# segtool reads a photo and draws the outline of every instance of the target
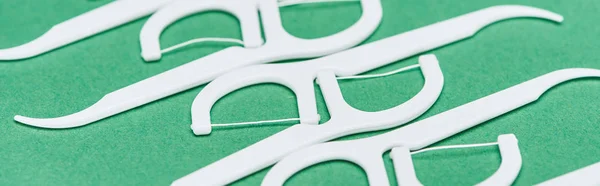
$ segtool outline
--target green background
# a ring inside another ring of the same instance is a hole
[[[12,117],[17,114],[35,117],[55,117],[69,114],[88,107],[107,93],[227,47],[223,44],[198,44],[166,55],[158,63],[146,63],[141,59],[138,35],[145,18],[32,59],[0,63],[0,185],[166,185],[183,176],[286,128],[286,126],[267,126],[214,130],[210,136],[195,137],[189,129],[191,105],[201,86],[80,128],[64,130],[47,130],[24,126],[13,121]],[[365,43],[374,41],[449,18],[494,5],[518,3],[547,9],[565,15],[563,25],[534,19],[516,19],[500,22],[485,28],[473,38],[429,52],[437,55],[446,80],[445,87],[439,100],[421,119],[447,110],[557,69],[576,67],[600,68],[598,13],[600,9],[600,0],[456,0],[382,0],[384,15],[381,26]],[[515,185],[531,185],[600,161],[599,113],[600,105],[600,80],[584,79],[561,85],[550,90],[536,102],[443,141],[436,145],[494,142],[499,134],[515,133],[519,141],[524,164]],[[34,39],[55,24],[110,2],[106,0],[0,0],[0,48],[15,46]],[[498,168],[500,159],[497,147],[440,151],[413,156],[418,176],[425,185],[471,185],[484,180]],[[216,104],[211,114],[215,123],[249,121],[298,117],[294,93],[280,85],[266,84],[242,89],[227,96]],[[340,81],[344,97],[351,105],[362,110],[375,111],[390,108],[409,99],[421,89],[423,82],[419,69],[379,79]],[[361,16],[359,3],[329,3],[288,7],[281,10],[285,28],[293,35],[305,38],[323,37],[341,31],[354,23]],[[161,40],[164,47],[198,37],[241,37],[236,18],[224,13],[212,12],[196,15],[183,19],[167,29]],[[287,181],[288,185],[367,185],[366,176],[360,168],[350,163],[337,161],[316,165],[301,172]],[[232,184],[237,185],[259,185],[268,168]],[[417,58],[413,57],[373,71],[382,72],[417,63]],[[396,182],[387,152],[384,156],[392,184]],[[319,91],[319,113],[329,118]],[[381,133],[377,132],[346,137],[340,140],[361,138]]]

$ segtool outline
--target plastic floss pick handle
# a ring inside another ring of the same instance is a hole
[[[277,0],[258,0],[258,7],[260,11],[265,35],[267,42],[262,46],[255,48],[230,47],[210,55],[149,78],[106,95],[95,104],[77,113],[57,118],[31,118],[18,115],[13,119],[24,124],[44,128],[70,128],[85,125],[122,112],[209,82],[218,76],[233,69],[254,64],[264,63],[290,59],[316,57],[336,52],[356,45],[368,37],[379,25],[382,14],[381,6],[379,0],[361,0],[363,14],[359,21],[349,28],[337,34],[322,38],[314,39],[305,39],[297,38],[287,33],[282,26]],[[206,10],[204,4],[191,1],[185,1],[190,6],[202,11]],[[146,28],[163,28],[160,26],[156,27],[152,26]],[[166,16],[158,13],[154,16]],[[160,20],[160,18],[149,18],[153,20]],[[177,14],[181,17],[186,15]],[[157,23],[152,20],[151,24]]]
[[[318,79],[331,119],[326,123],[319,125],[311,125],[303,124],[295,125],[231,155],[206,167],[175,181],[172,185],[225,185],[274,163],[285,155],[303,147],[361,131],[375,130],[390,127],[409,122],[422,114],[432,106],[441,93],[443,85],[443,77],[436,58],[432,55],[420,57],[421,70],[425,78],[424,87],[417,95],[401,105],[387,110],[376,112],[365,112],[356,109],[345,103],[333,71],[323,71],[318,74]]]
[[[463,131],[535,101],[547,90],[563,82],[579,78],[600,77],[600,69],[573,68],[555,71],[471,102],[387,133],[367,138],[355,140],[324,143],[311,146],[293,153],[283,159],[271,169],[263,181],[263,185],[269,186],[282,184],[295,173],[309,166],[322,162],[334,160],[344,160],[353,162],[362,167],[367,174],[369,183],[373,185],[389,185],[382,158],[383,153],[395,147],[401,146],[414,150],[418,150],[440,141]]]
[[[325,57],[297,63],[256,65],[238,69],[220,76],[202,90],[195,99],[192,108],[192,130],[197,135],[206,135],[212,131],[210,113],[213,106],[219,99],[229,93],[247,86],[263,83],[277,83],[288,87],[296,94],[301,124],[318,124],[320,118],[317,112],[313,81],[319,71],[330,70],[340,76],[349,76],[359,74],[438,47],[473,36],[476,32],[490,24],[505,19],[520,17],[536,17],[561,22],[564,18],[557,14],[537,8],[515,5],[504,5],[502,6],[495,6],[477,11],[384,39],[357,47]]]

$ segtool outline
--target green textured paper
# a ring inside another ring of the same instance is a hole
[[[13,121],[12,117],[17,114],[35,117],[56,117],[76,112],[89,106],[106,94],[159,73],[225,48],[225,44],[199,44],[165,55],[160,62],[146,63],[140,58],[139,33],[145,18],[32,59],[0,63],[0,185],[167,185],[179,178],[286,128],[286,126],[268,126],[214,130],[210,136],[194,136],[189,127],[191,105],[201,86],[80,128],[64,130],[47,130],[24,126]],[[445,77],[445,87],[439,100],[421,119],[444,111],[552,71],[572,67],[600,68],[600,29],[598,20],[600,1],[588,0],[461,0],[382,0],[384,15],[381,26],[365,43],[370,42],[490,6],[516,3],[544,8],[564,15],[566,21],[562,24],[526,18],[503,21],[487,27],[472,38],[428,52],[437,55]],[[518,137],[523,159],[523,168],[514,185],[531,185],[600,161],[600,79],[585,79],[570,82],[553,88],[536,102],[436,144],[440,145],[494,142],[499,134],[514,133]],[[0,48],[15,46],[34,39],[55,24],[110,2],[106,0],[0,0]],[[497,147],[438,151],[413,156],[418,177],[426,185],[472,185],[490,176],[499,167],[500,159]],[[298,117],[294,93],[280,85],[266,84],[242,89],[227,96],[217,103],[212,112],[213,122],[221,123]],[[344,97],[351,105],[361,110],[374,111],[390,108],[409,99],[421,89],[423,82],[419,69],[379,79],[340,81]],[[285,28],[293,35],[305,38],[316,38],[336,33],[352,25],[361,16],[359,3],[329,3],[288,7],[281,10]],[[161,39],[162,46],[170,46],[197,37],[241,37],[236,18],[223,13],[213,12],[195,15],[182,20],[167,29]],[[308,168],[288,180],[287,185],[367,185],[366,175],[358,166],[342,161],[335,161]],[[259,185],[268,168],[238,181],[232,185]],[[417,58],[413,57],[373,71],[385,72],[417,63]],[[396,184],[390,158],[386,153],[383,158],[386,163],[391,183]],[[325,122],[329,117],[319,91],[318,96],[319,111]],[[341,140],[361,138],[382,133],[376,132],[347,137]]]

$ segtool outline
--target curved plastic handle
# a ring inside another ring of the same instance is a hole
[[[118,0],[63,22],[54,26],[48,31],[41,36],[32,41],[22,45],[5,49],[0,49],[0,60],[13,60],[24,59],[36,56],[86,38],[148,15],[152,13],[164,5],[175,0]]]
[[[256,143],[229,156],[190,174],[174,182],[173,185],[192,185],[200,183],[208,185],[225,185],[254,172],[264,168],[276,162],[287,154],[307,146],[341,137],[347,135],[401,125],[417,117],[429,109],[441,93],[443,82],[443,78],[436,61],[421,61],[422,69],[425,79],[425,84],[423,89],[414,97],[408,101],[392,109],[405,110],[413,109],[414,111],[397,113],[393,116],[396,122],[387,125],[391,118],[386,118],[379,120],[378,118],[368,117],[368,114],[362,111],[352,111],[343,115],[332,115],[332,119],[326,123],[319,125],[298,124]],[[319,78],[328,108],[332,108],[332,106],[337,104],[337,100],[341,100],[341,94],[334,75],[331,71],[319,73]],[[339,120],[334,118],[348,118],[353,117],[355,113],[361,114],[361,121],[344,122],[348,120]],[[369,113],[373,115],[377,115],[377,113]],[[237,165],[245,164],[241,167]],[[427,59],[436,59],[434,58],[424,58]]]
[[[259,65],[238,69],[223,75],[216,79],[198,94],[192,107],[192,129],[196,135],[209,134],[211,130],[210,125],[210,110],[215,102],[223,96],[240,88],[256,84],[270,82],[279,83],[287,86],[295,92],[298,98],[298,105],[301,124],[317,124],[319,121],[312,82],[308,82],[316,76],[317,72],[325,70],[333,70],[336,74],[347,76],[365,72],[434,48],[463,39],[472,35],[487,24],[504,19],[522,16],[530,16],[544,18],[557,21],[562,21],[562,16],[548,11],[531,7],[512,5],[504,5],[491,7],[401,34],[324,57],[300,63]],[[425,38],[423,43],[419,42]]]
[[[224,75],[216,79],[202,90],[195,99],[192,108],[192,119],[193,123],[191,127],[193,131],[196,135],[205,135],[211,132],[211,128],[210,112],[214,104],[222,97],[235,90],[243,87],[266,82],[278,83],[286,86],[296,93],[299,112],[302,124],[318,124],[320,118],[316,109],[316,103],[313,84],[314,72],[310,72],[314,69],[298,63],[299,64],[288,64],[297,67],[281,69],[284,64],[260,65],[246,68],[230,75]],[[341,125],[344,127],[356,127],[351,123],[357,123],[357,128],[386,128],[390,125],[407,122],[415,118],[410,117],[406,120],[398,121],[397,113],[405,113],[409,115],[419,115],[429,108],[436,100],[430,98],[437,98],[443,86],[443,76],[437,60],[434,55],[426,55],[419,58],[419,62],[423,73],[426,78],[426,82],[423,90],[406,104],[413,104],[426,106],[406,107],[403,105],[387,110],[378,112],[364,112],[353,108],[344,101],[333,73],[324,71],[317,74],[326,101],[333,121],[328,123]],[[380,119],[380,122],[371,122],[373,117]],[[353,115],[353,118],[347,118],[348,115]],[[257,73],[259,71],[272,73]],[[359,119],[364,122],[356,121]],[[367,123],[373,123],[373,126]]]
[[[160,43],[159,39],[162,32],[171,24],[181,18],[197,13],[207,11],[218,10],[227,12],[237,17],[240,23],[243,39],[245,47],[252,48],[261,46],[263,42],[260,25],[258,12],[258,8],[255,1],[251,0],[220,0],[216,1],[196,0],[180,0],[163,7],[150,17],[143,27],[140,34],[140,40],[142,52],[142,57],[147,61],[152,61],[159,60],[162,56]],[[272,15],[262,15],[265,16],[274,16]]]

